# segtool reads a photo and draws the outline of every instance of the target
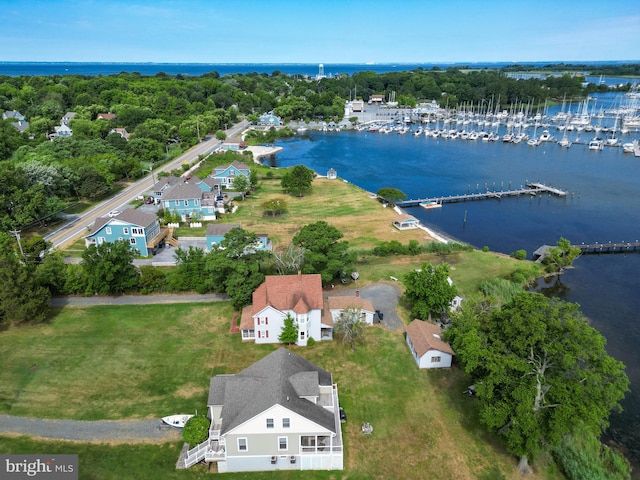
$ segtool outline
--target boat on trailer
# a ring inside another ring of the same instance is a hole
[[[172,415],[161,418],[163,422],[168,425],[175,428],[183,428],[189,419],[195,415],[183,414],[176,414]]]

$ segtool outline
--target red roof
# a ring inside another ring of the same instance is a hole
[[[312,310],[317,309],[321,310],[323,306],[322,285],[320,274],[312,274],[306,275],[298,274],[296,275],[272,276],[267,276],[264,281],[256,290],[253,294],[252,316],[255,315],[267,307],[270,306],[281,311],[289,310],[293,310],[297,313],[306,313]]]

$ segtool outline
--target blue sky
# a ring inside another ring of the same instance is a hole
[[[640,60],[640,8],[637,0],[541,0],[537,1],[499,0],[401,0],[384,2],[377,0],[240,0],[151,0],[0,0],[0,61],[30,61],[224,63],[401,63],[490,62]]]

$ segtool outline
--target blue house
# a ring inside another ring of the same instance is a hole
[[[217,247],[224,238],[225,234],[229,232],[232,228],[241,228],[241,224],[209,224],[205,233],[206,241],[207,248],[211,250]]]
[[[207,248],[211,250],[217,247],[224,238],[227,233],[234,228],[242,228],[240,224],[208,224],[205,235]],[[256,244],[248,248],[247,251],[252,251],[267,250],[272,251],[272,244],[267,235],[265,234],[257,234],[258,239]]]
[[[219,180],[220,184],[225,188],[231,188],[235,176],[244,175],[249,179],[250,175],[250,168],[241,162],[235,161],[230,165],[225,167],[225,166],[216,167],[211,176],[214,180]]]
[[[222,144],[222,149],[225,151],[235,151],[239,152],[247,147],[247,143],[243,139],[239,137],[232,137],[225,140]]]
[[[152,254],[154,250],[165,237],[164,233],[161,229],[156,215],[146,213],[133,209],[128,209],[115,217],[103,217],[97,218],[91,229],[92,233],[84,237],[86,246],[93,244],[98,244],[114,242],[118,240],[125,240],[137,251],[140,256],[148,256]]]
[[[219,198],[216,192],[206,192],[197,185],[190,183],[178,183],[167,189],[163,194],[162,199],[162,203],[164,210],[178,213],[183,221],[194,220],[216,220],[216,210]]]
[[[164,192],[173,186],[177,184],[184,183],[185,179],[182,177],[178,177],[171,175],[169,175],[158,180],[153,186],[151,190],[151,195],[158,199],[162,199]]]

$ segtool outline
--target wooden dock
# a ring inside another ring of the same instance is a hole
[[[640,242],[637,240],[633,242],[621,242],[615,243],[611,242],[605,243],[581,244],[577,245],[572,245],[572,247],[581,249],[582,254],[620,253],[627,253],[640,251]]]
[[[567,195],[565,191],[539,183],[528,183],[525,188],[509,190],[492,191],[488,190],[482,193],[471,193],[467,194],[425,198],[419,199],[413,199],[396,202],[397,207],[411,207],[418,206],[422,203],[428,202],[447,203],[452,203],[492,199],[500,199],[504,197],[514,196],[529,195],[534,196],[545,193],[563,197]]]
[[[592,254],[602,254],[625,253],[640,252],[640,241],[637,240],[633,242],[615,242],[601,243],[597,242],[590,244],[583,243],[575,245],[571,245],[572,248],[577,248],[581,250],[581,255]],[[543,245],[533,252],[533,260],[540,263],[548,253],[550,249],[555,247],[550,245]]]

